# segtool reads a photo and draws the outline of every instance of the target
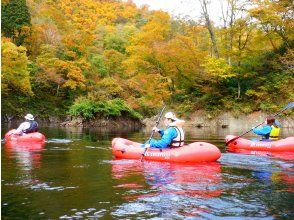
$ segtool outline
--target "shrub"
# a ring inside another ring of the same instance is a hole
[[[77,116],[79,115],[86,119],[89,119],[94,117],[96,107],[96,103],[85,98],[81,98],[83,99],[79,99],[70,107],[69,112],[70,115]]]
[[[96,102],[90,100],[86,98],[80,98],[70,107],[69,114],[74,116],[78,116],[79,115],[86,119],[90,119],[96,117],[94,116],[112,117],[114,117],[112,118],[124,116],[129,117],[135,119],[142,119],[142,116],[137,112],[131,108],[126,104],[124,100],[118,98],[113,100]]]

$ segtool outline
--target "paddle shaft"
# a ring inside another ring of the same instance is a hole
[[[156,127],[159,125],[159,124],[163,113],[166,107],[166,105],[164,105],[163,109],[162,109],[158,118],[156,122],[155,128]],[[150,143],[151,140],[155,132],[153,129],[152,132],[150,136],[150,137],[147,142]],[[143,153],[141,159],[141,163],[143,159],[147,150],[147,149],[146,147]]]
[[[243,136],[251,131],[255,128],[263,124],[265,122],[263,122],[259,124],[249,130],[238,136],[234,138],[227,142],[226,143],[227,147],[228,145],[228,144],[234,141]],[[287,104],[284,108],[272,116],[273,117],[274,117],[280,114],[286,110],[290,108],[294,107],[294,102],[290,102],[292,103]]]
[[[15,133],[12,133],[7,136],[9,137]],[[4,136],[3,141],[6,141],[6,138]]]

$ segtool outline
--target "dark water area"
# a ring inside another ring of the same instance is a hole
[[[115,137],[121,137],[140,142],[144,142],[150,137],[150,131],[144,129],[140,131],[112,131],[101,129],[93,129],[71,128],[71,129],[48,127],[40,130],[47,138],[45,145],[35,145],[16,147],[2,141],[1,148],[1,219],[294,219],[294,161],[290,159],[264,155],[251,155],[231,153],[226,151],[224,139],[227,134],[239,135],[245,131],[231,131],[228,129],[186,128],[186,142],[205,141],[216,145],[222,152],[221,158],[215,163],[182,164],[129,160],[117,160],[112,157],[111,150],[111,140]],[[283,129],[282,137],[293,136],[293,129]],[[9,128],[2,127],[2,139]]]

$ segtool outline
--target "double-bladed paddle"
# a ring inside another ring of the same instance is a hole
[[[164,111],[166,107],[166,105],[163,106],[165,107],[163,107],[157,120],[156,123],[155,127],[156,127],[158,126]],[[150,142],[153,136],[155,131],[153,129],[150,137],[147,142],[147,143],[151,143]],[[147,149],[146,147],[143,153],[141,158],[141,162],[142,162],[144,157],[147,150]]]
[[[263,124],[265,122],[263,122],[259,124],[249,130],[238,136],[232,139],[227,142],[226,143],[227,147],[228,145],[228,144],[234,141],[243,136],[251,131],[255,128]],[[275,114],[271,116],[274,117],[280,114],[286,110],[294,107],[294,102],[291,102],[289,103],[282,109],[278,112]]]

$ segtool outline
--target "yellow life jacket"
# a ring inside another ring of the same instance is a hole
[[[279,139],[280,129],[280,128],[273,125],[271,127],[272,129],[270,133],[270,140],[278,140]]]

